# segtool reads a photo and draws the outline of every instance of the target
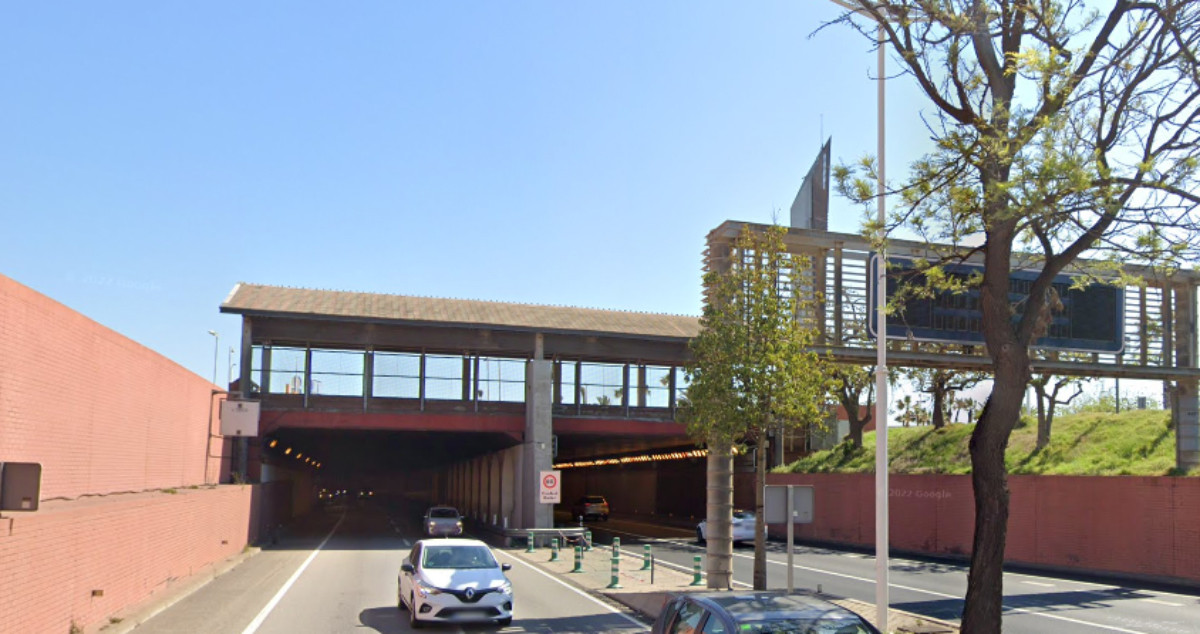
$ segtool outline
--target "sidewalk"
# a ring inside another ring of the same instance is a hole
[[[651,582],[651,570],[644,570],[644,553],[622,547],[618,579],[619,588],[611,588],[611,546],[597,544],[592,550],[583,552],[583,572],[574,572],[574,549],[563,549],[559,555],[559,561],[550,562],[551,548],[539,548],[533,553],[528,553],[525,548],[508,548],[506,552],[576,585],[586,591],[601,595],[635,610],[652,622],[656,619],[666,598],[673,593],[691,591],[707,591],[706,585],[692,585],[695,575],[657,561]],[[889,624],[893,633],[952,634],[959,632],[958,628],[951,624],[894,610],[889,610]],[[876,611],[873,604],[804,591],[797,591],[814,595],[852,610],[874,624]]]

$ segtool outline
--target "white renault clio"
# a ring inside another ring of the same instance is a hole
[[[512,620],[513,598],[512,586],[504,572],[512,568],[510,564],[499,564],[488,546],[481,541],[470,539],[433,539],[418,541],[402,564],[398,580],[398,608],[409,610],[410,626],[415,629],[429,623],[495,622],[502,626],[508,626]]]

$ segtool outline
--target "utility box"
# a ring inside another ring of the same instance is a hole
[[[40,494],[41,463],[0,462],[0,511],[22,511],[29,512],[38,510]]]
[[[767,485],[765,489],[764,501],[765,505],[764,513],[766,524],[784,524],[788,522],[788,496],[791,496],[792,523],[813,523],[813,513],[814,487],[809,485]]]
[[[259,401],[239,400],[227,399],[221,403],[220,414],[220,424],[221,434],[225,436],[240,437],[258,436],[260,405]]]

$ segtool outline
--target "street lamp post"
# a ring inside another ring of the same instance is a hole
[[[888,410],[886,328],[886,239],[884,239],[877,257],[876,274],[876,327],[877,349],[875,425],[876,430],[875,467],[876,588],[877,628],[883,632],[888,632],[889,576],[889,493],[887,416]],[[883,23],[877,25],[877,60],[878,64],[877,105],[878,206],[877,219],[884,238],[886,238],[885,164],[885,46],[887,39]],[[844,0],[830,0],[836,4],[853,12],[862,13],[862,8]]]
[[[207,330],[208,334],[214,336],[214,359],[213,368],[212,383],[216,386],[217,376],[219,341],[219,333],[214,330]]]

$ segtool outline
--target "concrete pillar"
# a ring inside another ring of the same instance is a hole
[[[502,505],[501,488],[502,454],[497,453],[489,456],[490,465],[488,482],[489,490],[489,513],[488,522],[492,521],[493,515],[498,523]]]
[[[508,518],[509,525],[513,525],[516,517],[516,502],[517,498],[516,485],[519,475],[517,470],[520,447],[507,449],[502,453],[501,476],[501,524],[503,525],[503,518]]]
[[[1198,390],[1198,381],[1194,378],[1176,380],[1173,398],[1172,416],[1176,431],[1177,467],[1184,471],[1200,466],[1200,394]],[[1193,369],[1198,367],[1197,354],[1197,324],[1196,285],[1175,287],[1175,353],[1176,367]]]
[[[523,471],[520,495],[527,502],[523,505],[522,528],[549,528],[553,526],[553,505],[540,503],[538,499],[540,487],[540,472],[551,470],[553,465],[552,450],[552,373],[551,362],[543,360],[532,360],[527,364],[526,377],[526,425],[523,449]]]

